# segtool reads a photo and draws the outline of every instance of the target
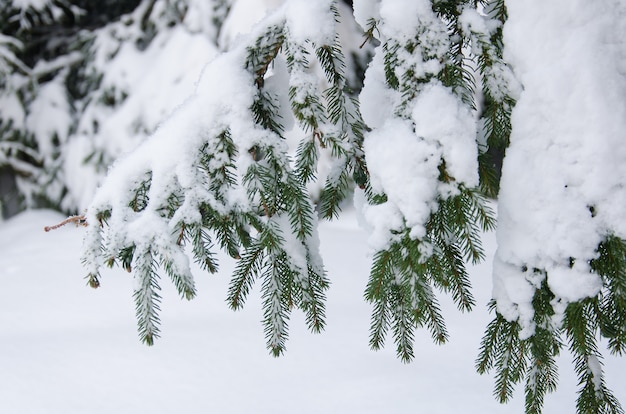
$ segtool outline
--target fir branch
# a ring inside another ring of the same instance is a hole
[[[623,355],[626,351],[626,241],[614,236],[610,236],[598,246],[598,257],[591,261],[591,267],[594,272],[602,276],[605,286],[604,293],[600,304],[599,325],[601,334],[609,340],[609,348],[613,354]]]
[[[241,309],[247,297],[256,277],[258,277],[261,273],[265,256],[265,247],[261,240],[257,240],[248,247],[240,261],[238,262],[229,286],[227,298],[227,301],[232,310]]]
[[[194,280],[192,275],[188,268],[181,269],[176,263],[174,258],[165,255],[161,252],[161,265],[171,279],[179,294],[185,299],[190,300],[196,296],[196,290]],[[185,255],[181,251],[180,254]]]
[[[188,226],[186,230],[190,235],[192,242],[192,250],[195,261],[199,264],[202,269],[211,273],[217,273],[218,269],[218,265],[214,254],[211,249],[212,245],[212,240],[206,229],[205,229],[198,225]]]
[[[364,39],[360,46],[359,47],[361,50],[365,45],[367,43],[373,41],[376,37],[374,36],[374,32],[378,32],[379,36],[378,27],[377,29],[378,22],[375,18],[370,18],[367,22],[367,27],[364,32]]]
[[[316,143],[316,137],[320,135],[315,131],[310,139],[304,139],[299,143],[296,155],[295,171],[299,181],[305,184],[315,179],[317,168],[317,162],[319,158],[319,152]]]
[[[551,321],[555,313],[552,306],[552,302],[555,296],[551,291],[547,283],[547,278],[544,277],[533,298],[534,320],[536,326],[534,335],[527,339],[528,347],[528,357],[529,365],[526,375],[525,396],[526,414],[541,414],[543,406],[545,395],[556,390],[558,373],[555,357],[559,355],[562,345],[554,329]]]
[[[459,251],[454,246],[448,245],[442,246],[438,244],[441,253],[434,254],[425,262],[431,277],[436,286],[442,289],[446,292],[451,292],[453,299],[459,310],[464,311],[471,311],[475,304],[475,300],[471,292],[471,285],[467,271],[466,271]]]
[[[415,318],[411,299],[410,288],[405,284],[399,284],[393,283],[389,289],[390,305],[392,320],[392,327],[397,356],[401,359],[402,362],[408,363],[414,358],[413,345],[414,340]]]
[[[527,369],[526,360],[526,348],[524,342],[519,339],[519,326],[516,322],[507,322],[500,325],[500,329],[497,336],[495,361],[496,369],[496,378],[494,394],[499,402],[504,403],[510,399],[513,393],[514,386],[521,381]]]
[[[307,327],[313,332],[317,333],[321,332],[325,326],[325,303],[326,297],[325,292],[329,287],[329,282],[324,272],[321,272],[308,265],[308,277],[305,292],[307,299],[302,301],[300,306],[305,313]]]
[[[275,25],[266,28],[266,31],[260,34],[256,39],[254,45],[247,48],[247,55],[245,67],[254,75],[257,88],[262,89],[264,85],[264,77],[269,67],[280,51],[283,45],[285,38],[283,25]]]
[[[140,339],[148,345],[153,345],[155,339],[159,337],[159,316],[161,297],[159,293],[160,287],[158,284],[158,274],[156,270],[155,261],[150,247],[145,247],[136,252],[135,257],[135,276],[138,285],[133,295],[135,302],[136,314]]]
[[[226,203],[227,195],[230,189],[234,188],[237,184],[235,161],[238,154],[238,150],[232,138],[230,130],[227,127],[212,140],[204,144],[200,150],[200,158],[198,168],[206,177],[205,179],[211,193],[214,194],[216,200],[222,203]]]
[[[303,183],[295,178],[292,174],[289,174],[283,193],[284,201],[292,229],[300,241],[304,242],[312,235],[314,218],[312,206],[305,188],[303,188]]]
[[[500,332],[508,322],[498,312],[492,321],[488,324],[484,335],[481,341],[480,350],[479,354],[475,362],[475,368],[479,374],[484,374],[491,371],[491,370],[495,365],[497,350],[499,343]],[[489,304],[489,310],[494,312],[496,304],[493,299]]]
[[[133,243],[131,245],[123,248],[118,252],[116,256],[111,256],[108,264],[110,268],[116,263],[114,258],[119,258],[121,267],[125,270],[130,273],[132,270],[132,264],[135,254],[136,247]]]
[[[336,40],[334,45],[322,45],[316,49],[316,55],[325,73],[328,82],[336,88],[338,87],[343,88],[345,81],[344,75],[345,65],[343,54]]]
[[[268,348],[274,357],[278,357],[284,352],[286,339],[288,332],[289,310],[289,300],[285,300],[285,285],[290,282],[284,279],[289,277],[285,269],[288,265],[281,263],[276,256],[271,255],[267,264],[263,277],[262,294],[264,315],[263,320],[264,330]]]
[[[233,258],[240,259],[240,249],[241,245],[246,246],[248,245],[249,236],[241,237],[237,229],[242,224],[237,221],[237,214],[223,215],[220,214],[208,205],[205,204],[200,207],[203,225],[214,231],[218,242],[221,248],[229,254]]]
[[[476,82],[470,65],[471,57],[467,57],[464,50],[469,42],[469,39],[464,36],[461,29],[459,21],[459,8],[455,5],[452,9],[445,12],[446,17],[449,37],[451,41],[451,46],[448,51],[445,67],[439,73],[437,77],[445,86],[450,87],[459,98],[470,108],[476,110],[475,96]]]
[[[604,382],[601,360],[601,356],[597,348],[596,340],[598,303],[596,298],[588,298],[583,301],[569,304],[566,310],[563,324],[570,344],[570,349],[574,357],[574,365],[579,378],[579,395],[577,401],[577,413],[624,413],[623,409],[612,393],[606,386]]]
[[[414,311],[415,319],[419,327],[424,320],[430,331],[433,341],[438,344],[442,344],[448,341],[448,335],[444,319],[441,312],[437,299],[430,285],[423,275],[415,275],[412,288],[412,292],[415,310]]]
[[[326,106],[327,118],[336,127],[319,138],[322,146],[330,148],[332,154],[336,159],[336,164],[326,180],[320,199],[321,213],[323,217],[330,219],[336,217],[340,209],[340,204],[349,193],[351,183],[355,182],[359,187],[364,188],[368,179],[362,147],[365,126],[356,101],[349,98],[346,86],[344,57],[336,41],[335,45],[322,47],[316,50],[318,59],[332,85],[323,92],[327,103]]]
[[[374,308],[372,312],[370,327],[370,344],[371,348],[376,350],[381,349],[384,344],[386,334],[392,317],[391,313],[389,300],[390,296],[388,291],[390,284],[390,280],[393,276],[393,271],[394,253],[390,250],[384,250],[376,253],[373,263],[365,293],[365,299],[374,304]]]
[[[280,136],[283,132],[283,127],[279,120],[278,109],[279,107],[278,98],[274,95],[265,90],[261,90],[254,102],[251,109],[255,122],[265,129],[274,132]]]
[[[561,345],[554,331],[538,327],[534,335],[530,338],[529,355],[530,361],[526,376],[525,395],[526,414],[541,414],[545,395],[556,390],[558,377],[558,372],[555,357],[558,353]]]
[[[337,218],[341,210],[340,207],[341,202],[346,198],[349,193],[350,187],[350,180],[347,170],[342,169],[337,179],[333,180],[328,179],[326,182],[320,197],[320,201],[319,203],[321,216],[324,218],[329,219]]]
[[[482,135],[479,159],[479,173],[481,189],[486,196],[496,198],[499,191],[499,182],[501,167],[501,161],[509,144],[509,139],[512,127],[510,118],[512,109],[516,103],[511,91],[512,85],[505,84],[503,80],[503,73],[512,73],[502,57],[502,25],[495,30],[491,34],[474,31],[470,26],[469,33],[462,33],[471,43],[474,49],[479,50],[475,57],[482,81],[481,83],[483,99],[481,115],[482,130],[478,132]],[[481,1],[489,18],[498,20],[503,24],[506,20],[507,16],[506,6],[503,0],[495,0],[493,1]]]
[[[147,206],[149,202],[148,194],[151,185],[152,177],[151,171],[149,172],[144,179],[140,182],[135,191],[134,197],[129,201],[128,205],[133,211],[138,212],[143,211]]]

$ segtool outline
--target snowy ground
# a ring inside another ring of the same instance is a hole
[[[243,312],[231,312],[224,301],[232,262],[222,261],[219,275],[197,274],[199,297],[189,303],[178,299],[169,281],[163,279],[162,337],[152,348],[140,344],[136,333],[130,276],[119,269],[104,274],[100,290],[87,289],[78,257],[83,230],[69,226],[46,234],[42,227],[61,221],[62,217],[50,211],[32,211],[0,224],[0,412],[9,414],[44,413],[74,414],[95,413],[402,413],[523,413],[523,396],[520,388],[511,404],[501,406],[492,398],[493,380],[474,372],[474,363],[484,328],[490,319],[485,306],[491,294],[490,262],[472,270],[476,297],[480,305],[470,314],[459,314],[447,300],[442,300],[452,341],[444,346],[432,345],[428,332],[418,334],[416,360],[407,366],[396,359],[393,344],[378,353],[368,350],[369,306],[361,299],[369,267],[363,235],[351,217],[321,225],[322,252],[333,284],[328,297],[328,327],[322,335],[307,333],[301,314],[293,315],[286,356],[275,359],[265,349],[258,295],[253,295]],[[544,413],[574,413],[576,382],[567,354],[562,357],[559,392],[548,397]],[[607,356],[605,360],[607,382],[621,402],[626,405],[626,360]],[[486,243],[493,254],[493,234]]]

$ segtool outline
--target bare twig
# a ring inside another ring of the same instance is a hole
[[[86,219],[85,215],[74,215],[76,216],[71,216],[61,222],[57,224],[52,226],[48,226],[44,227],[44,231],[48,232],[55,229],[59,228],[71,222],[75,223],[77,227],[78,225],[87,227],[86,226],[88,225]]]

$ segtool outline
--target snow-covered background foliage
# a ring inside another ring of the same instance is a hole
[[[99,6],[40,1],[36,2],[12,2],[3,12],[3,21],[15,39],[10,43],[27,61],[5,77],[2,98],[3,141],[11,142],[4,153],[16,174],[18,190],[25,206],[40,206],[44,200],[65,211],[78,211],[85,208],[106,170],[117,157],[133,148],[156,129],[157,125],[192,93],[202,68],[216,54],[218,29],[227,7],[226,2],[182,1],[157,1],[119,2],[112,8],[106,4]]]
[[[0,13],[0,130],[1,138],[0,165],[5,167],[4,173],[7,190],[2,193],[9,214],[25,207],[50,206],[69,212],[84,211],[106,171],[115,159],[131,150],[156,130],[157,126],[193,93],[204,66],[220,52],[229,48],[259,20],[282,1],[265,1],[193,0],[160,0],[89,2],[59,0],[9,1]],[[356,54],[347,59],[351,84],[358,84],[368,53],[357,48],[362,39],[354,23],[343,25],[340,31],[348,50]],[[342,3],[341,12],[349,17],[350,10]]]
[[[128,1],[12,0],[0,9],[0,204],[8,215],[28,207],[51,207],[67,213],[86,213],[87,227],[82,257],[92,287],[100,286],[103,266],[118,264],[134,274],[134,298],[141,339],[150,345],[160,334],[161,273],[169,277],[182,297],[195,297],[197,278],[190,256],[205,270],[215,273],[223,260],[221,250],[237,260],[227,294],[229,307],[240,310],[259,279],[266,346],[277,356],[284,351],[293,308],[303,310],[307,328],[317,332],[326,326],[326,297],[332,277],[320,252],[319,220],[335,218],[354,204],[372,262],[369,280],[356,287],[372,306],[369,345],[378,350],[390,336],[402,361],[419,357],[414,347],[418,327],[426,328],[436,343],[450,338],[440,303],[448,298],[463,312],[485,304],[476,299],[468,266],[485,260],[484,232],[496,228],[497,249],[493,261],[492,323],[488,324],[477,362],[478,372],[495,371],[497,400],[509,401],[516,383],[525,382],[526,412],[541,412],[545,394],[556,388],[558,354],[566,347],[571,351],[579,384],[578,411],[623,412],[604,382],[600,336],[614,354],[626,351],[626,134],[626,5],[619,0],[541,2],[521,0],[357,0],[350,2],[290,0],[144,0]]]

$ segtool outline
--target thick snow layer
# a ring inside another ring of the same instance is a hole
[[[13,7],[24,10],[30,8],[38,10],[42,10],[46,7],[50,6],[51,4],[50,0],[12,0]]]
[[[510,270],[496,268],[494,293],[499,309],[510,319],[530,320],[533,316],[525,313],[528,305],[509,295],[513,288],[506,281],[524,281],[522,266],[547,270],[548,285],[557,296],[554,301],[573,301],[597,294],[601,282],[597,276],[589,273],[586,263],[596,257],[596,247],[607,235],[614,234],[622,238],[626,237],[626,187],[626,146],[624,141],[626,128],[626,42],[621,34],[626,33],[626,3],[608,0],[590,2],[582,0],[553,2],[513,0],[508,2],[509,19],[504,28],[505,57],[512,65],[524,89],[513,112],[511,144],[505,158],[500,192],[497,261]]]
[[[359,96],[364,120],[371,130],[366,134],[363,147],[373,191],[387,196],[386,204],[375,206],[361,205],[366,226],[373,231],[370,240],[373,249],[385,249],[393,239],[392,233],[400,233],[405,225],[413,239],[422,239],[427,235],[425,226],[431,214],[437,210],[439,200],[458,194],[461,185],[471,188],[478,185],[477,147],[476,143],[477,125],[475,115],[452,91],[437,80],[431,80],[418,86],[409,83],[411,78],[428,79],[439,73],[450,42],[445,24],[433,11],[430,3],[426,1],[401,2],[397,0],[385,0],[375,4],[368,2],[357,2],[355,15],[362,26],[366,14],[380,15],[376,34],[380,42],[365,74],[364,87]],[[386,58],[395,61],[394,74],[401,86],[393,90],[387,81]],[[445,183],[439,179],[441,164],[451,179]],[[413,41],[416,35],[421,41],[414,47],[404,47]],[[406,93],[405,88],[416,94]]]
[[[299,43],[304,43],[310,40],[314,45],[333,44],[336,31],[334,17],[331,10],[331,1],[327,0],[318,0],[314,1],[306,0],[290,0],[287,4],[286,14],[287,24],[289,28],[291,39]],[[315,25],[310,23],[315,21]]]
[[[367,349],[370,307],[362,300],[370,264],[366,257],[366,238],[350,214],[333,223],[321,223],[321,248],[332,284],[328,294],[327,329],[319,335],[308,333],[302,313],[293,313],[285,356],[275,359],[265,349],[258,288],[252,293],[244,310],[232,313],[224,302],[234,262],[220,253],[220,273],[211,276],[194,267],[199,296],[190,302],[180,300],[168,278],[163,275],[162,336],[152,348],[141,344],[137,338],[131,276],[119,268],[103,273],[102,287],[95,291],[85,286],[84,271],[78,257],[84,230],[70,225],[46,234],[42,227],[60,222],[64,217],[48,211],[30,211],[0,224],[0,404],[3,412],[26,414],[133,414],[147,412],[156,414],[221,412],[234,414],[329,413],[336,412],[365,414],[426,412],[445,414],[523,413],[524,395],[520,388],[509,405],[499,405],[492,396],[493,378],[476,374],[473,368],[483,330],[492,317],[486,310],[491,288],[489,264],[470,268],[478,306],[469,314],[460,314],[450,300],[442,297],[442,308],[452,338],[444,347],[432,344],[428,331],[417,331],[415,362],[406,365],[397,360],[392,342],[379,353]],[[576,375],[571,368],[571,358],[566,352],[559,358],[560,380],[558,393],[547,396],[545,413],[575,412]],[[604,360],[605,380],[622,402],[626,402],[626,360],[608,356]],[[492,235],[486,235],[489,263],[494,243]]]
[[[219,38],[219,44],[222,49],[227,50],[236,45],[241,36],[249,34],[254,26],[264,18],[267,14],[283,5],[286,0],[236,0],[233,4],[227,17],[222,27]]]
[[[434,203],[437,193],[439,153],[435,143],[415,135],[409,122],[391,118],[381,127],[368,134],[364,143],[364,150],[367,157],[372,189],[380,193],[385,192],[388,198],[388,204],[397,208],[400,218],[404,217],[407,226],[413,229],[414,237],[423,238],[426,234],[425,225],[431,212],[437,208]],[[378,217],[372,216],[369,220],[375,228],[379,226],[381,222],[388,222],[391,216],[387,210],[380,210]],[[391,228],[385,229],[387,234],[394,230],[401,230],[401,228]],[[372,246],[381,250],[388,246]]]
[[[470,188],[478,185],[477,162],[476,130],[477,126],[474,116],[466,105],[462,104],[459,98],[453,94],[451,90],[438,83],[430,83],[418,96],[412,110],[412,116],[414,123],[414,132],[416,136],[431,142],[441,154],[441,159],[445,160],[447,173],[456,181],[464,184]]]
[[[386,120],[394,116],[394,111],[401,99],[401,95],[386,86],[384,67],[384,58],[382,49],[378,48],[370,63],[365,75],[364,86],[359,96],[363,119],[370,128],[377,128],[382,126]]]
[[[380,0],[354,0],[353,3],[354,15],[357,22],[362,28],[363,30],[367,29],[369,21],[372,20],[378,20],[380,17],[379,10],[379,6]]]

